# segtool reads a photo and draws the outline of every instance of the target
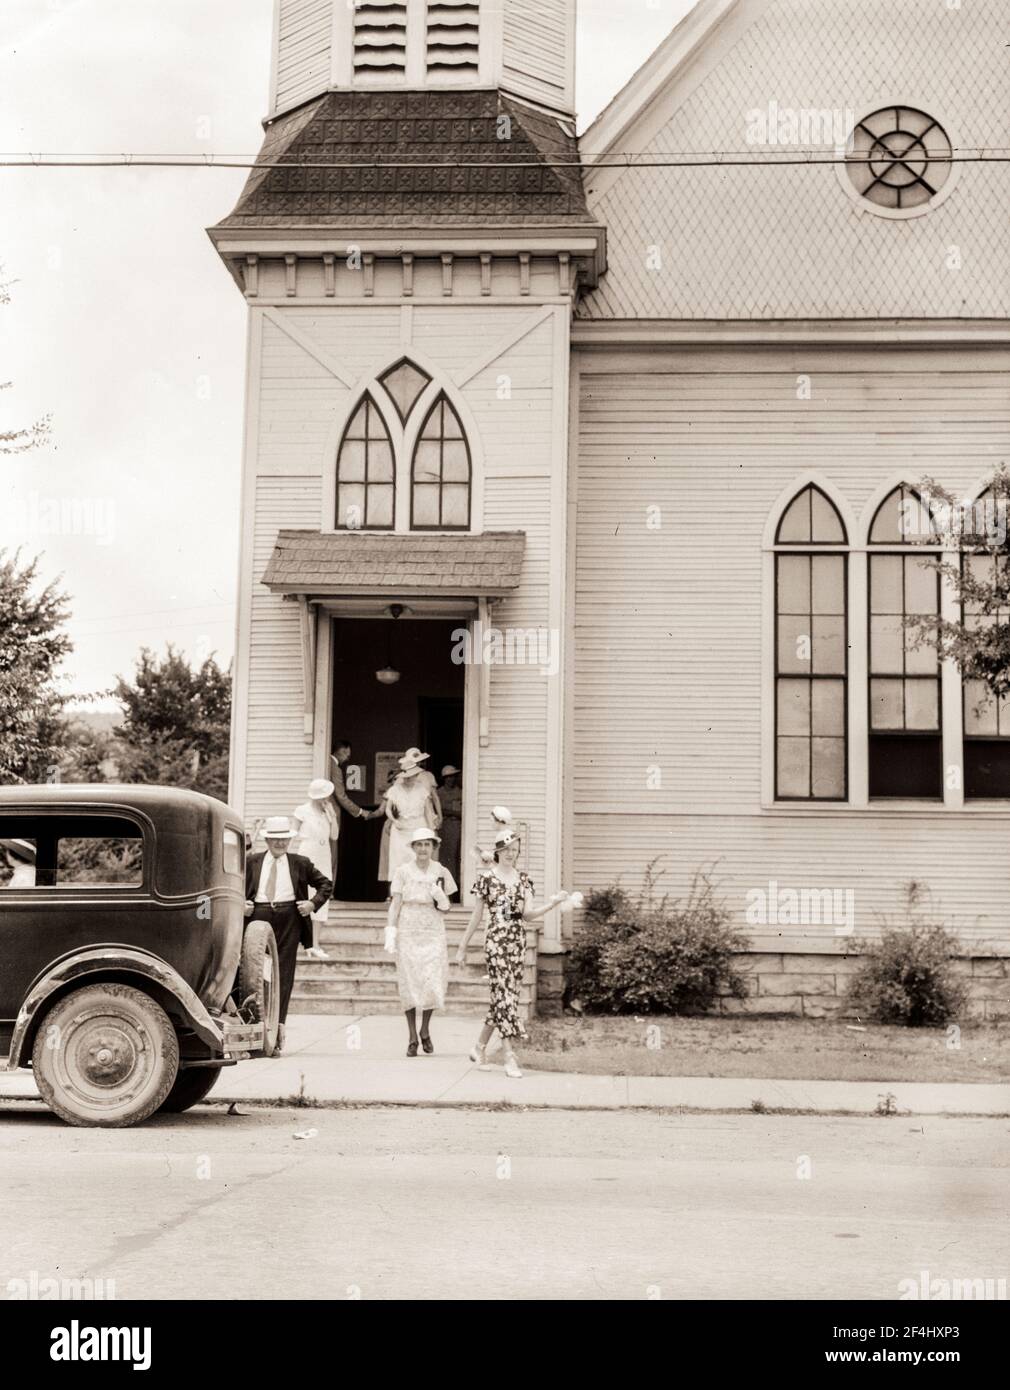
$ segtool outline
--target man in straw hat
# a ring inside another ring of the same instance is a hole
[[[248,919],[270,922],[277,940],[279,963],[279,1014],[281,1026],[277,1053],[283,1048],[286,1018],[294,982],[299,942],[308,947],[312,945],[312,913],[319,910],[332,896],[333,882],[319,871],[307,857],[290,852],[290,843],[295,834],[287,817],[270,817],[262,828],[268,850],[247,858],[245,915]]]

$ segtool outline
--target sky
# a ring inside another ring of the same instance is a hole
[[[170,641],[196,662],[213,653],[225,665],[233,652],[245,370],[246,307],[243,298],[214,252],[204,230],[232,210],[245,178],[244,171],[206,168],[171,170],[0,168],[0,282],[7,282],[11,303],[0,306],[0,385],[0,429],[16,428],[51,415],[51,433],[43,448],[0,459],[0,546],[39,556],[40,577],[59,580],[71,599],[68,630],[76,646],[63,671],[66,689],[95,696],[132,671],[141,646],[161,652]],[[0,148],[1,152],[256,154],[268,99],[273,0],[0,0]],[[577,96],[581,129],[601,110],[690,8],[694,0],[579,0]],[[110,708],[107,695],[91,708]]]

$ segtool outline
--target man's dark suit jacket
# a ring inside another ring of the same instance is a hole
[[[296,902],[311,900],[314,911],[318,911],[332,896],[333,884],[312,863],[307,857],[289,852],[287,858]],[[263,851],[247,857],[246,870],[246,901],[255,901],[264,859],[270,851]],[[312,946],[312,920],[309,916],[300,918],[300,940],[302,945]],[[310,894],[310,888],[316,891]]]

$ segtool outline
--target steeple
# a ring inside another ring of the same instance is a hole
[[[564,116],[574,114],[575,0],[275,0],[276,7],[269,119],[274,118],[329,90],[403,91],[496,88]]]

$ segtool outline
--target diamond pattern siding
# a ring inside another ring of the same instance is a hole
[[[919,218],[892,221],[865,210],[848,196],[835,166],[628,170],[598,198],[593,197],[591,172],[587,178],[590,209],[609,227],[609,271],[577,311],[585,319],[641,318],[728,319],[941,317],[998,319],[1010,313],[1010,244],[1006,222],[1010,198],[1010,164],[961,164],[948,199]],[[717,150],[759,152],[746,142],[748,110],[850,109],[856,119],[890,102],[910,102],[940,120],[955,146],[963,151],[1010,146],[1006,0],[972,0],[953,10],[934,0],[768,0],[753,23],[678,108],[646,149],[653,156]],[[650,270],[650,248],[659,248],[661,267]]]

